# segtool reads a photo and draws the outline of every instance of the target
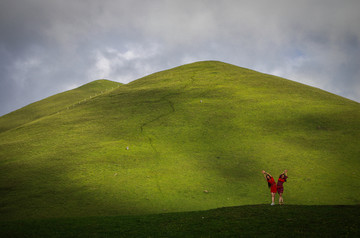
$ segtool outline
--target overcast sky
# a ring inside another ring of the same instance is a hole
[[[217,60],[279,76],[320,88],[356,101],[360,103],[360,0],[247,0],[64,0],[0,0],[0,115],[2,115],[49,96],[101,78],[127,83],[149,74],[183,64],[203,60]]]

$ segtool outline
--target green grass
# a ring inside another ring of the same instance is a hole
[[[123,84],[102,79],[104,80],[97,80],[72,90],[57,94],[53,96],[47,98],[41,101],[33,103],[27,106],[15,111],[1,117],[0,118],[0,133],[10,129],[18,127],[25,124],[36,120],[37,119],[52,115],[68,108],[74,107],[76,105],[90,99],[95,96],[100,95],[116,88]]]
[[[277,177],[284,169],[289,169],[289,178],[285,186],[285,203],[305,205],[354,205],[360,203],[360,183],[358,176],[360,165],[360,104],[318,89],[273,76],[215,61],[208,61],[186,65],[147,76],[74,105],[93,94],[93,85],[88,85],[86,93],[66,92],[78,96],[68,101],[68,96],[62,98],[54,111],[50,109],[54,101],[49,98],[35,103],[40,110],[35,119],[26,106],[17,112],[0,118],[0,128],[7,128],[0,133],[0,220],[12,220],[36,218],[91,216],[105,216],[206,210],[221,207],[270,203],[269,191],[261,172],[262,168]],[[107,82],[101,90],[108,87]],[[28,118],[25,124],[22,118]]]
[[[360,206],[298,206],[294,205],[286,206],[253,205],[251,206],[231,207],[205,211],[174,213],[147,215],[70,218],[57,218],[41,220],[10,221],[0,224],[1,237],[258,237],[262,236],[271,237],[358,237],[360,233]]]

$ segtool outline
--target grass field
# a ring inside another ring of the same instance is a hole
[[[64,217],[75,217],[154,214],[159,213],[206,210],[221,207],[270,203],[269,191],[261,172],[262,168],[277,176],[286,168],[290,176],[285,186],[285,203],[301,205],[355,205],[360,203],[360,182],[358,178],[360,165],[360,107],[359,103],[307,86],[292,81],[215,61],[207,61],[186,65],[156,73],[124,85],[108,81],[97,81],[76,89],[43,100],[0,118],[0,220],[4,221]]]
[[[289,205],[272,207],[267,205],[254,205],[252,206],[230,207],[206,211],[188,212],[148,215],[101,217],[69,218],[57,218],[41,220],[32,220],[5,222],[0,224],[1,237],[360,237],[360,206],[301,206]]]

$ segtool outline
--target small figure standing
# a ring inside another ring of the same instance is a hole
[[[271,205],[275,205],[275,195],[277,191],[277,187],[274,179],[271,175],[263,170],[262,172],[264,176],[264,177],[267,181],[268,182],[268,186],[270,189],[271,194],[272,198],[272,202]]]
[[[286,182],[287,177],[288,178],[287,174],[287,170],[285,170],[279,177],[277,184],[277,191],[279,195],[279,204],[281,205],[285,204],[284,203],[282,195],[284,190],[283,183]]]

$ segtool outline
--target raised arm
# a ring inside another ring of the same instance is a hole
[[[285,170],[284,173],[287,178],[287,170]]]
[[[272,176],[271,175],[263,170],[262,172],[264,176],[265,180],[266,179],[266,175],[270,175],[271,178]]]

